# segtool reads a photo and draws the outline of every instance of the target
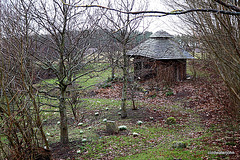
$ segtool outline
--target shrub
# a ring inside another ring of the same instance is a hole
[[[175,95],[174,94],[172,90],[168,90],[170,91],[166,92],[167,93],[164,95],[169,96]]]
[[[167,117],[166,123],[169,125],[176,124],[176,119],[173,117],[169,117],[168,119]]]

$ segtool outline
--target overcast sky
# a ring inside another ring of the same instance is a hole
[[[181,24],[181,20],[176,16],[164,16],[166,17],[150,18],[145,18],[143,21],[144,27],[139,27],[139,30],[142,31],[142,28],[147,28],[148,31],[155,32],[160,30],[164,30],[170,33],[175,35],[183,32],[180,26],[184,26],[179,24]],[[149,6],[147,10],[156,11],[171,11],[174,10],[166,5],[166,1],[170,2],[169,1],[171,0],[146,0],[149,2]],[[109,1],[104,0],[100,0],[97,2],[102,2],[99,4],[103,5],[107,5],[107,2]],[[137,3],[135,4],[140,3],[145,1],[143,0],[136,0]],[[181,0],[177,1],[179,2]],[[135,11],[137,11],[136,9]]]
[[[147,30],[154,32],[158,31],[159,30],[164,30],[170,33],[171,34],[178,34],[179,32],[183,32],[179,26],[180,22],[181,23],[180,19],[176,16],[164,16],[166,17],[156,18],[149,18],[147,19],[151,19],[151,23],[148,29]],[[164,11],[170,11],[173,10],[169,7],[163,2],[165,0],[149,0],[149,9],[147,10]]]

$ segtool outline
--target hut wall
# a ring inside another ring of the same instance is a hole
[[[185,80],[186,78],[186,60],[158,60],[157,63],[157,81],[172,82]]]
[[[157,67],[156,69],[157,73],[156,80],[159,82],[164,82],[171,83],[175,81],[175,68],[172,62],[168,60],[169,61],[163,60],[158,60],[157,63]]]
[[[135,78],[140,79],[138,78],[145,80],[151,78],[156,77],[156,62],[155,60],[143,57],[142,57],[138,56],[140,57],[135,57],[134,60],[134,70]]]
[[[186,60],[178,60],[177,65],[177,67],[179,71],[178,78],[177,76],[177,81],[181,81],[186,79]]]
[[[135,78],[136,78],[144,80],[152,78],[155,78],[157,82],[164,82],[171,83],[177,81],[181,81],[186,79],[186,60],[155,60],[139,56],[134,58],[134,66]]]

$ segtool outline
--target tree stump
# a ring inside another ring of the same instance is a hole
[[[111,134],[118,133],[118,128],[115,121],[107,121],[106,123],[106,127],[107,133]]]

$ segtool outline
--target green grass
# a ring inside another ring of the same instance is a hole
[[[138,102],[138,106],[159,111],[164,114],[163,116],[174,117],[178,124],[170,125],[164,124],[164,120],[154,121],[156,122],[144,121],[141,126],[136,124],[136,119],[143,115],[133,118],[121,119],[118,114],[121,104],[121,99],[82,98],[79,98],[77,109],[80,114],[78,121],[71,121],[69,125],[69,135],[70,141],[80,141],[84,138],[86,138],[87,142],[73,147],[73,151],[82,150],[75,158],[92,159],[114,159],[112,158],[123,160],[128,159],[132,160],[159,159],[188,159],[198,160],[205,158],[213,159],[217,156],[208,154],[209,151],[217,151],[222,149],[217,146],[207,143],[207,140],[211,138],[214,129],[207,130],[201,123],[199,116],[191,109],[183,108],[181,104],[159,106],[159,105]],[[44,130],[46,131],[48,140],[52,144],[60,141],[59,122],[59,113],[46,112],[43,114],[44,124]],[[82,88],[92,87],[87,89],[94,89],[94,86],[107,80],[107,78],[111,76],[111,69],[98,73],[91,74],[92,78],[85,76],[81,77],[77,82]],[[105,128],[105,124],[103,121],[105,118],[116,121],[118,125],[126,125],[128,129],[127,131],[122,131],[117,135],[104,135]],[[171,144],[175,141],[183,141],[187,143],[187,148],[183,149],[173,149]],[[43,99],[42,101],[45,103],[57,104],[57,101]],[[56,83],[56,79],[50,79],[45,82],[53,84]],[[70,108],[68,108],[68,116],[70,120],[72,116]],[[127,101],[127,108],[131,109],[131,101]],[[206,73],[197,72],[198,76],[204,76]],[[139,137],[133,137],[132,132],[138,133]],[[44,110],[52,110],[51,107],[44,106]],[[188,74],[192,74],[191,69],[188,68]],[[78,126],[79,121],[83,123],[83,126]],[[94,115],[95,112],[99,112],[99,116]],[[198,135],[199,131],[204,134]],[[83,134],[79,132],[83,130]]]
[[[163,136],[167,138],[160,142],[157,146],[150,149],[145,150],[142,152],[128,156],[125,157],[115,158],[121,160],[126,160],[128,159],[133,160],[137,159],[135,160],[141,159],[139,160],[150,159],[161,159],[165,160],[180,159],[187,160],[191,159],[192,160],[196,160],[194,159],[200,160],[204,158],[215,158],[218,156],[214,155],[209,155],[208,152],[211,151],[222,150],[219,147],[210,145],[205,142],[204,141],[205,138],[209,138],[211,135],[207,133],[203,135],[198,138],[190,138],[182,133],[179,133],[179,130],[175,130],[177,129],[175,128],[171,130],[164,129],[166,130],[160,133]],[[172,145],[173,140],[172,136],[175,139],[185,141],[187,144],[187,148],[181,149],[173,149],[171,145]],[[155,128],[154,130],[155,131],[151,133],[156,133],[156,132]],[[186,129],[185,132],[187,132]]]
[[[98,135],[95,133],[95,129],[97,128],[91,127],[91,129],[89,129],[90,127],[88,126],[90,125],[81,127],[76,125],[70,125],[69,128],[69,135],[70,141],[76,141],[84,139],[82,138],[87,138],[88,141],[96,141],[98,139]],[[46,126],[45,129],[46,135],[48,140],[51,144],[54,143],[56,143],[60,141],[60,135],[59,128],[59,124],[54,124],[50,126],[52,127]],[[83,133],[80,133],[80,131],[83,131]]]
[[[210,139],[214,130],[214,126],[208,130],[202,126],[198,115],[193,112],[193,110],[181,107],[179,105],[167,106],[160,106],[145,104],[140,104],[143,106],[149,106],[150,109],[155,108],[158,110],[164,111],[171,110],[170,114],[176,118],[178,124],[172,125],[168,125],[157,122],[145,122],[140,126],[135,123],[131,122],[131,119],[121,120],[117,114],[121,103],[121,100],[101,99],[81,99],[83,106],[79,106],[79,110],[84,111],[85,120],[83,126],[78,126],[76,122],[69,125],[69,133],[70,141],[81,141],[84,137],[88,141],[72,148],[74,151],[81,150],[81,153],[74,158],[92,159],[111,158],[120,159],[128,159],[132,160],[136,159],[170,159],[201,159],[206,158],[213,159],[217,157],[216,155],[209,155],[208,151],[222,151],[218,146],[206,143],[208,139]],[[117,120],[117,125],[126,125],[129,129],[126,131],[121,131],[121,133],[117,135],[110,135],[108,136],[97,134],[105,130],[105,123],[101,120],[113,114]],[[50,144],[60,141],[59,124],[57,124],[57,119],[53,120],[50,112],[48,120],[49,125],[44,127]],[[187,148],[183,149],[173,149],[171,144],[175,141],[183,141],[187,143]],[[139,137],[133,137],[132,132],[138,133]],[[96,117],[94,114],[95,111],[99,111],[100,115]],[[204,133],[202,135],[196,136],[195,135],[200,132]],[[105,110],[106,106],[109,110]],[[79,132],[83,130],[83,134]]]
[[[75,76],[78,77],[79,75],[79,79],[77,79],[76,83],[79,84],[84,90],[84,88],[93,89],[96,84],[102,83],[108,79],[108,77],[111,77],[111,68],[110,68],[100,72],[93,72],[87,75],[83,75],[83,73],[79,73],[79,74]],[[53,79],[48,79],[41,82],[40,84],[41,86],[50,85],[57,85],[57,78],[51,78]],[[106,67],[106,63],[105,65],[96,66],[95,64],[85,68],[93,68]],[[116,70],[116,76],[120,76],[120,71],[118,70]],[[82,75],[84,76],[81,76]]]
[[[108,99],[94,98],[81,98],[80,100],[82,101],[79,105],[80,108],[82,108],[90,110],[103,110],[107,108],[110,109],[120,109],[121,105],[121,100]],[[127,105],[131,106],[131,101],[127,101]]]
[[[209,132],[209,134],[205,133],[204,135],[196,137],[191,137],[199,132],[205,132],[205,130],[200,123],[198,115],[194,114],[188,109],[180,108],[179,106],[175,105],[170,108],[175,108],[178,112],[187,113],[192,113],[192,118],[186,118],[189,120],[183,124],[169,125],[164,125],[157,123],[148,122],[144,122],[141,126],[131,123],[127,123],[126,120],[119,120],[118,125],[122,124],[127,125],[128,129],[125,134],[116,135],[91,138],[91,142],[86,143],[82,149],[82,153],[87,151],[87,154],[81,155],[81,158],[90,159],[100,159],[104,157],[110,159],[115,157],[115,159],[155,159],[157,155],[159,159],[172,159],[176,158],[187,159],[201,159],[204,157],[213,158],[215,155],[208,155],[207,152],[213,150],[219,149],[201,141],[212,136]],[[105,126],[103,122],[101,122],[102,118],[99,118],[98,122],[94,124],[92,130],[88,132],[87,137],[95,133],[100,130],[104,130]],[[174,141],[185,141],[189,146],[185,149],[173,149],[171,146]],[[99,101],[101,105],[109,104],[110,100],[102,100],[98,99],[94,101]],[[160,109],[166,109],[168,106],[154,106]],[[132,132],[136,132],[140,135],[137,137],[133,137]],[[182,117],[177,117],[178,124]],[[114,157],[109,157],[109,155],[114,155]],[[77,133],[79,131],[73,131]]]
[[[161,147],[157,148],[156,148],[148,150],[142,153],[130,156],[120,158],[116,158],[116,159],[123,160],[143,160],[150,159],[167,160],[179,159],[186,160],[201,160],[204,158],[212,158],[216,157],[214,155],[208,156],[206,151],[197,151],[191,150],[177,149],[173,150],[169,149],[165,149]]]
[[[107,80],[111,75],[111,69],[108,69],[99,73],[92,73],[91,76],[94,76],[91,78],[90,79],[89,75],[84,76],[78,79],[77,82],[82,88],[81,89],[87,88],[88,89],[94,89],[95,85]],[[116,100],[102,99],[97,100],[95,99],[80,99],[78,100],[83,101],[77,105],[80,108],[88,108],[89,110],[94,109],[104,109],[105,106],[108,106],[110,108],[119,107],[120,105],[120,101]],[[43,120],[47,120],[49,116],[51,119],[55,119],[60,116],[58,115],[60,114],[56,113],[58,110],[58,108],[55,108],[48,105],[47,104],[49,104],[53,105],[58,106],[59,102],[58,100],[48,99],[44,97],[40,97],[39,99],[41,103],[43,103],[47,105],[43,105],[41,108],[42,110],[47,111],[42,113],[43,116]],[[57,79],[55,78],[51,79],[48,79],[37,84],[37,86],[42,86],[40,87],[46,88],[46,91],[57,85]],[[56,111],[54,114],[51,112],[48,111]],[[52,91],[54,92],[58,93],[57,89],[56,91]],[[70,109],[71,108],[67,109],[70,110]],[[50,87],[49,85],[50,83]]]
[[[6,143],[7,141],[7,137],[5,135],[1,134],[0,135],[0,140],[2,143]]]
[[[131,123],[127,120],[118,119],[117,121],[118,125],[127,125],[128,129],[125,134],[121,135],[103,136],[98,135],[97,133],[105,130],[105,124],[102,120],[109,117],[112,118],[109,114],[115,113],[115,118],[118,117],[117,112],[120,106],[120,100],[100,99],[83,99],[84,101],[85,108],[80,108],[86,113],[85,117],[93,122],[84,121],[84,126],[78,126],[75,124],[69,125],[69,133],[70,141],[77,141],[86,138],[87,142],[79,146],[75,146],[74,150],[81,150],[81,154],[75,158],[94,159],[100,159],[104,157],[107,158],[138,160],[151,159],[167,159],[171,160],[175,158],[178,159],[203,159],[203,157],[211,158],[213,159],[216,155],[207,155],[208,151],[215,151],[222,150],[217,147],[214,147],[201,141],[207,139],[212,135],[205,133],[203,136],[194,138],[190,136],[198,132],[205,132],[205,129],[201,125],[197,116],[192,113],[189,109],[185,110],[176,105],[170,107],[175,114],[181,112],[186,114],[189,113],[193,114],[193,117],[189,119],[182,124],[178,124],[169,126],[164,124],[163,126],[157,123],[145,122],[140,126]],[[49,142],[52,143],[59,142],[60,138],[59,125],[56,123],[45,127],[46,131],[49,133],[48,138]],[[172,146],[173,141],[183,141],[188,144],[186,149],[172,149],[171,144]],[[93,115],[95,110],[101,110],[99,118]],[[158,109],[163,110],[168,109],[168,106],[162,106]],[[138,133],[140,137],[133,137],[132,132]],[[182,117],[175,116],[178,122],[182,120]],[[107,106],[109,111],[104,111]],[[81,129],[85,133],[80,134]],[[52,121],[50,117],[53,117],[49,115],[49,120]],[[92,129],[88,129],[90,125]],[[108,157],[112,155],[114,157]]]
[[[130,127],[130,132],[136,132],[141,135],[138,137],[134,137],[130,134],[131,135],[115,136],[111,136],[103,137],[97,141],[91,143],[86,145],[85,150],[87,147],[88,154],[81,157],[86,158],[100,159],[104,157],[108,157],[109,154],[113,154],[115,157],[115,159],[144,159],[172,159],[176,158],[187,159],[201,159],[204,157],[214,157],[214,155],[208,155],[207,152],[212,150],[212,146],[208,146],[200,142],[201,138],[191,138],[185,133],[184,135],[181,130],[184,130],[188,127],[184,127],[174,126],[173,128],[163,127],[156,124],[153,126],[152,124],[148,124],[137,128],[134,126]],[[171,146],[173,141],[178,140],[187,142],[188,146],[186,149],[173,149]],[[206,148],[202,148],[203,145]],[[193,131],[197,132],[198,130]]]
[[[82,77],[77,80],[77,83],[84,88],[90,87],[90,89],[93,89],[96,84],[102,83],[102,82],[107,80],[107,78],[111,76],[111,70],[109,69],[102,72],[93,74],[92,73],[90,78],[88,75]]]

